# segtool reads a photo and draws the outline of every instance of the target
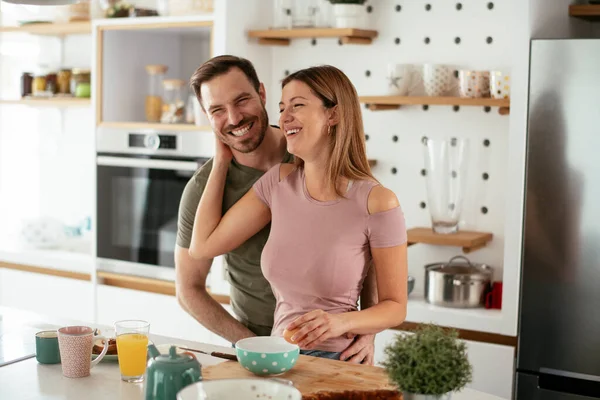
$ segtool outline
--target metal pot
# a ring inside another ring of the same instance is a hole
[[[460,256],[455,256],[446,263],[439,263],[429,264],[425,266],[425,297],[427,302],[431,304],[448,307],[463,308],[470,308],[483,307],[485,303],[485,295],[490,290],[493,272],[490,266],[483,264],[475,264],[470,262],[466,257]],[[454,262],[458,259],[462,259],[466,262]]]

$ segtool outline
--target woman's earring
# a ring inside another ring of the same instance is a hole
[[[332,126],[328,125],[328,136],[331,135],[331,127]]]

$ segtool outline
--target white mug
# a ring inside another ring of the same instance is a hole
[[[408,64],[388,64],[387,74],[386,78],[387,82],[388,93],[391,95],[405,96],[410,94],[420,82],[419,82],[421,78],[419,72],[414,65]]]
[[[489,97],[490,91],[490,75],[488,71],[461,70],[459,73],[459,81],[460,95],[461,97],[474,98]]]
[[[499,99],[510,98],[510,76],[502,71],[490,71],[490,89],[492,97]]]
[[[439,64],[425,64],[423,67],[423,80],[425,91],[428,96],[443,96],[453,88],[452,81],[452,70],[447,66]]]

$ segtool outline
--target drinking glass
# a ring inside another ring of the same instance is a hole
[[[143,382],[147,360],[147,351],[149,328],[149,322],[138,320],[124,320],[115,323],[116,342],[117,346],[118,359],[122,380],[128,382]]]
[[[426,177],[428,201],[433,230],[437,233],[448,234],[457,232],[462,209],[463,201],[465,195],[466,177],[468,169],[468,149],[469,143],[468,139],[451,138],[447,139],[435,139],[423,138],[425,151]]]
[[[316,0],[293,0],[292,17],[292,26],[295,28],[311,28],[316,26],[317,14],[318,9],[317,5]]]

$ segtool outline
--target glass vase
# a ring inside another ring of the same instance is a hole
[[[468,168],[468,157],[469,143],[468,139],[451,138],[447,139],[435,139],[423,138],[425,160],[428,206],[434,232],[444,234],[450,234],[458,231],[465,194]]]

